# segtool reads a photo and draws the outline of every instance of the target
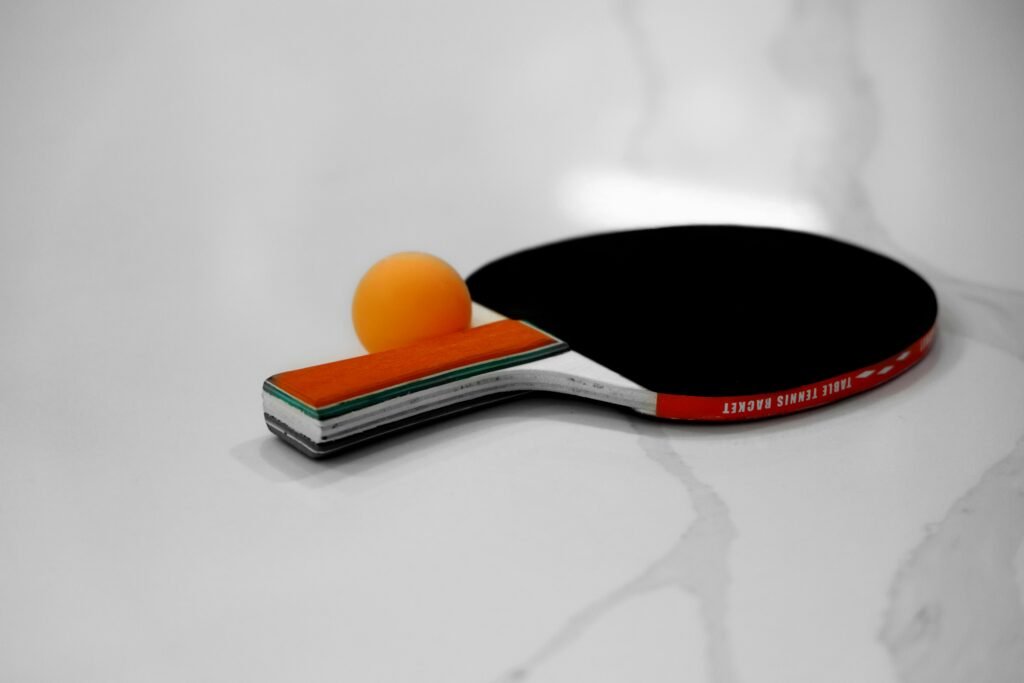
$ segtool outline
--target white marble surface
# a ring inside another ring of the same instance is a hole
[[[848,1],[527,3],[190,2],[0,3],[0,414],[0,681],[484,681],[933,682],[1024,681],[1024,192],[1023,6],[1010,1]],[[740,426],[668,426],[597,406],[547,398],[517,401],[418,430],[326,462],[308,462],[266,433],[259,410],[259,381],[274,371],[358,353],[348,321],[348,297],[365,266],[394,249],[441,253],[464,272],[509,249],[596,229],[692,220],[781,223],[863,242],[919,267],[941,295],[941,341],[922,366],[875,392],[799,416]]]

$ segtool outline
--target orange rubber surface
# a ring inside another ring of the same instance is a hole
[[[307,405],[317,409],[435,374],[540,348],[559,341],[519,321],[504,320],[429,339],[410,346],[281,373],[269,378],[273,385]]]

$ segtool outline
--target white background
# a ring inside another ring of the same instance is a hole
[[[1015,2],[813,2],[405,3],[315,2],[6,2],[0,4],[0,498],[0,679],[15,681],[625,681],[1018,681],[1024,671],[1024,503],[1024,277],[1021,273],[1024,158],[1024,10]],[[272,372],[358,354],[347,311],[354,284],[373,261],[397,249],[436,252],[464,273],[509,250],[593,230],[680,222],[729,220],[799,227],[862,242],[915,265],[940,291],[940,344],[922,366],[874,393],[792,418],[721,428],[661,425],[601,407],[553,399],[520,401],[434,425],[326,462],[309,462],[267,434],[260,411],[259,383]]]

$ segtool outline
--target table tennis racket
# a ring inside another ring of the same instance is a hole
[[[271,431],[308,456],[321,457],[370,438],[518,392],[547,391],[606,402],[665,419],[715,422],[766,418],[820,406],[870,389],[901,374],[920,360],[933,342],[937,312],[936,294],[919,275],[887,257],[835,239],[783,229],[724,225],[692,225],[595,234],[549,244],[508,255],[482,267],[466,280],[477,311],[489,314],[494,321],[401,348],[277,374],[263,382],[264,419]]]

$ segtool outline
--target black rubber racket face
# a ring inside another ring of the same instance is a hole
[[[479,269],[467,281],[473,300],[509,318],[522,319],[567,342],[572,349],[655,393],[710,397],[757,395],[812,384],[881,362],[922,339],[934,326],[937,314],[936,294],[920,276],[887,257],[829,238],[781,229],[703,225],[648,229],[592,235],[538,247],[507,256]]]

